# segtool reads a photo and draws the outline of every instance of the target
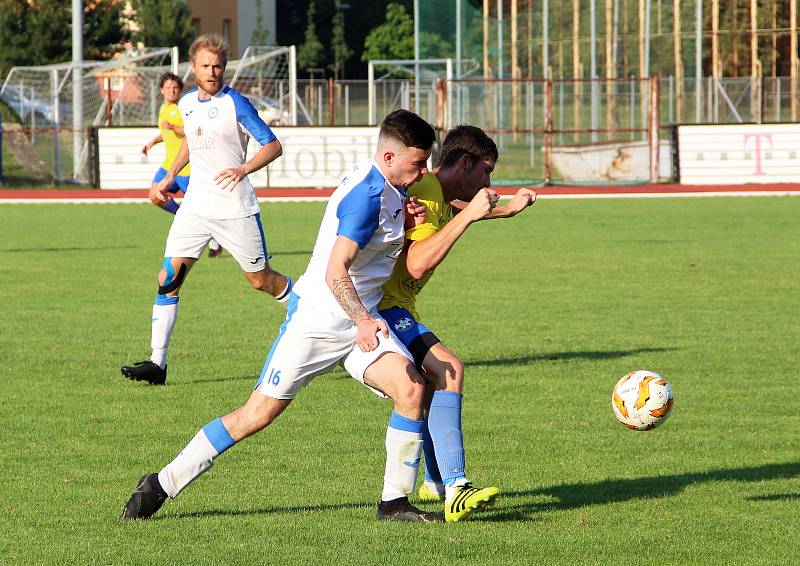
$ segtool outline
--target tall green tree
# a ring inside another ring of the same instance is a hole
[[[317,36],[314,18],[316,12],[314,0],[311,0],[308,6],[306,17],[307,21],[304,39],[297,52],[297,65],[302,69],[308,69],[317,67],[322,59],[323,49],[322,44]]]
[[[177,46],[181,54],[186,56],[195,34],[190,13],[185,3],[181,0],[136,0],[136,20],[141,28],[133,34],[133,41],[141,42],[148,47],[166,47]]]
[[[120,50],[122,46],[129,38],[129,34],[121,25],[122,11],[123,7],[122,3],[111,0],[100,0],[94,2],[91,9],[86,9],[84,15],[84,59],[108,59],[116,52]]]
[[[255,0],[256,16],[255,28],[251,36],[250,43],[251,45],[264,46],[269,45],[269,31],[264,26],[262,11],[262,0]]]
[[[343,78],[343,69],[346,62],[352,56],[353,52],[349,46],[345,37],[344,28],[344,15],[339,6],[340,2],[336,0],[336,7],[337,9],[332,22],[332,33],[331,44],[334,56],[333,62],[329,65],[329,69],[333,71],[335,79]]]
[[[386,18],[385,22],[373,28],[364,41],[364,50],[362,56],[362,61],[367,62],[371,60],[388,59],[412,59],[414,55],[414,31],[413,20],[404,6],[398,3],[389,3],[386,9]]]
[[[343,72],[348,78],[366,78],[367,65],[361,61],[364,39],[371,30],[385,21],[387,1],[392,1],[404,5],[411,14],[412,0],[341,0],[350,6],[344,13],[344,33],[347,44],[353,51],[353,55],[344,63]],[[307,9],[311,0],[288,0],[276,2],[276,36],[273,40],[279,45],[301,45],[304,41]],[[315,20],[317,24],[316,34],[325,48],[322,52],[321,59],[314,67],[326,67],[333,62],[334,54],[331,48],[332,24],[337,9],[334,0],[315,0],[316,6]]]
[[[72,57],[71,6],[62,0],[39,0],[32,2],[25,0],[0,0],[0,76],[4,76],[12,66],[34,66],[69,61]],[[96,0],[84,8],[84,23],[83,27],[84,43],[83,59],[108,59],[128,38],[120,23],[121,3],[113,0]]]
[[[23,0],[0,0],[0,64],[5,75],[14,65],[41,65],[66,61],[71,58],[71,30],[68,24],[71,20],[69,4],[56,0],[42,0],[34,4]]]

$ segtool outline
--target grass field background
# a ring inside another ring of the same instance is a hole
[[[170,217],[148,205],[1,205],[3,237],[0,247],[0,410],[3,440],[0,557],[1,563],[550,564],[797,564],[800,469],[798,393],[800,198],[773,198],[568,201],[543,200],[515,219],[480,223],[470,229],[423,292],[419,303],[424,322],[467,362],[464,423],[469,475],[477,485],[497,484],[503,492],[495,507],[462,523],[442,525],[387,524],[374,521],[384,464],[383,436],[391,407],[339,371],[316,379],[274,425],[226,453],[209,472],[147,522],[121,523],[116,518],[139,476],[167,464],[203,424],[240,404],[250,392],[285,311],[267,296],[252,291],[231,256],[198,262],[184,287],[169,360],[168,385],[154,387],[121,379],[118,366],[149,356],[150,314]],[[655,432],[633,432],[616,423],[610,405],[611,388],[621,375],[638,368],[659,371],[674,386],[675,406],[671,418]],[[319,203],[264,204],[265,229],[275,268],[297,277],[308,260],[324,205]]]

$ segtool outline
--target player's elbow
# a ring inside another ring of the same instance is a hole
[[[273,147],[274,155],[273,159],[277,159],[278,157],[282,156],[283,150],[282,144],[277,139],[272,142],[273,143]]]
[[[415,280],[421,280],[428,271],[427,267],[419,263],[411,261],[407,261],[406,266],[409,273]]]

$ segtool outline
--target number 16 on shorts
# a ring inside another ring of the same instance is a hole
[[[271,368],[270,372],[265,381],[273,386],[277,386],[280,382],[280,370],[275,368]]]

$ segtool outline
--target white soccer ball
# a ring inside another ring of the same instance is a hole
[[[637,370],[622,377],[614,387],[611,400],[612,408],[617,419],[628,428],[636,430],[650,430],[657,427],[667,419],[671,412],[673,404],[673,393],[670,385],[665,379],[655,372],[644,370]]]

